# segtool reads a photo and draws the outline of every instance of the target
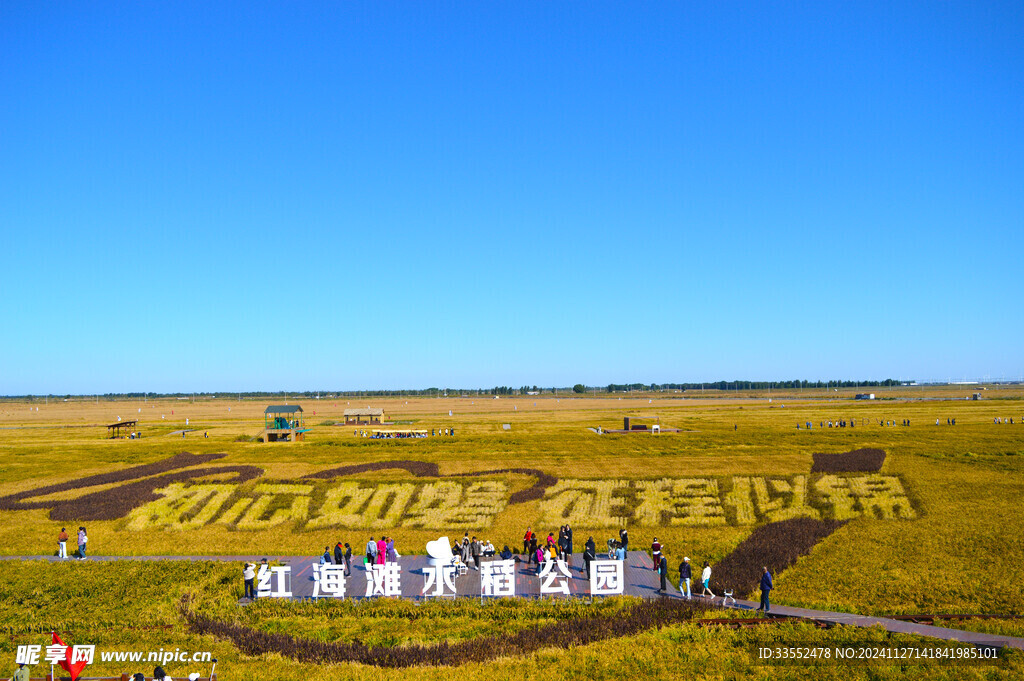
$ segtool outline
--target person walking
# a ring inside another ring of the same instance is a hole
[[[366,545],[366,565],[373,565],[376,561],[377,545],[372,535]]]
[[[244,564],[243,572],[244,588],[244,597],[254,601],[256,597],[254,583],[256,572],[256,567],[254,563],[248,562]]]
[[[766,614],[770,611],[769,593],[773,587],[772,575],[771,574],[766,566],[764,566],[760,582],[760,589],[761,593],[760,606],[757,610],[765,612]]]
[[[665,593],[667,589],[668,562],[666,557],[662,554],[660,560],[659,566],[660,584],[659,593]]]
[[[659,542],[657,537],[654,537],[651,550],[652,551],[653,567],[655,571],[659,570],[660,566],[661,550],[661,546]]]
[[[688,556],[684,558],[679,567],[679,574],[680,578],[679,585],[679,590],[681,595],[685,595],[685,599],[691,599],[691,584],[692,572]]]
[[[713,600],[716,596],[710,588],[710,582],[712,571],[708,561],[704,561],[702,575],[701,579],[703,588],[701,596],[705,597],[709,594]]]
[[[87,541],[88,541],[86,530],[84,526],[80,526],[78,530],[78,540],[79,560],[85,560],[86,558]]]
[[[67,554],[66,545],[69,537],[66,531],[66,528],[62,527],[58,537],[58,549],[59,547],[58,556],[62,560],[67,558]]]

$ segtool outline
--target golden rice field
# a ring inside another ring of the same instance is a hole
[[[229,399],[137,401],[0,401],[0,497],[166,460],[181,453],[222,455],[200,467],[255,467],[263,473],[245,482],[221,471],[165,486],[154,501],[108,520],[51,520],[51,508],[73,508],[80,497],[125,486],[114,482],[27,498],[43,507],[0,511],[0,555],[52,555],[60,526],[88,525],[90,555],[318,554],[326,544],[349,540],[357,553],[369,535],[391,534],[402,553],[421,553],[426,540],[469,532],[516,548],[527,525],[545,537],[563,511],[575,519],[576,552],[589,535],[601,546],[626,521],[633,548],[645,547],[658,535],[673,567],[683,555],[716,563],[763,522],[794,512],[837,518],[862,494],[877,494],[875,511],[858,513],[789,569],[776,575],[775,603],[874,614],[953,612],[1010,615],[1024,614],[1024,548],[1020,504],[1024,490],[1024,388],[992,386],[975,402],[972,387],[878,389],[875,401],[853,401],[853,390],[756,393],[689,392],[630,395],[300,400],[309,432],[302,443],[252,442],[262,430],[264,402]],[[51,626],[127,648],[125,627],[137,621],[171,625],[171,630],[134,631],[129,640],[215,650],[220,678],[336,679],[383,675],[385,671],[350,663],[319,668],[270,654],[249,658],[228,642],[188,633],[176,609],[179,596],[189,591],[202,611],[266,631],[293,631],[314,639],[398,646],[502,634],[577,615],[548,603],[522,603],[499,625],[476,604],[366,604],[328,617],[309,605],[274,603],[247,610],[234,604],[242,589],[235,565],[76,562],[63,565],[2,561],[3,624],[13,643]],[[400,671],[404,678],[450,678],[470,674],[601,678],[621,675],[623,669],[671,678],[897,678],[899,667],[818,668],[758,666],[744,646],[770,637],[835,638],[853,635],[788,627],[735,631],[678,624],[628,637],[453,668],[414,667]],[[813,452],[837,452],[876,447],[887,453],[880,480],[851,481],[831,498],[821,475],[811,475]],[[398,428],[455,429],[454,437],[372,441],[338,424],[346,407],[381,407]],[[436,465],[440,476],[421,477],[402,469],[360,472],[331,481],[303,477],[348,465],[405,460]],[[916,675],[931,678],[1012,678],[1021,671],[1019,658],[1006,667],[926,667]],[[535,485],[535,474],[502,472],[467,478],[457,474],[513,469],[534,469],[559,480],[538,498],[510,504],[510,497]],[[598,435],[591,428],[621,428],[624,415],[681,429],[682,433]],[[103,426],[118,419],[140,419],[141,440],[107,440]],[[1019,636],[1019,620],[1007,619],[963,624]],[[828,421],[854,421],[853,428],[818,427]],[[580,612],[620,606],[579,604]],[[443,506],[452,494],[461,496],[457,509]]]

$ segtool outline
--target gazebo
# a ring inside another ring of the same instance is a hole
[[[287,441],[301,440],[307,430],[304,426],[301,406],[295,405],[270,405],[265,410],[265,429],[263,435],[264,442]]]

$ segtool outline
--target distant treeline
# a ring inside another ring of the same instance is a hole
[[[728,381],[651,384],[609,384],[605,386],[586,386],[582,384],[563,387],[522,386],[518,388],[507,386],[465,389],[455,388],[432,388],[406,390],[278,391],[167,393],[146,392],[110,393],[99,395],[37,395],[3,396],[7,399],[32,400],[104,400],[109,401],[131,399],[256,399],[289,397],[311,399],[328,399],[346,397],[383,397],[502,396],[537,394],[548,394],[680,391],[693,390],[719,390],[723,391],[784,389],[884,387],[904,385],[908,382],[893,379],[881,381],[862,381],[840,380],[816,381],[799,380],[779,381]]]
[[[873,381],[863,380],[859,381],[843,380],[813,381],[802,380],[780,381],[721,381],[697,383],[636,384],[610,384],[605,388],[606,392],[678,390],[708,389],[717,390],[755,390],[778,389],[831,388],[884,387],[903,385],[908,382],[893,379],[887,379],[883,381]]]

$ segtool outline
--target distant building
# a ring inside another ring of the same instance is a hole
[[[304,438],[304,434],[308,429],[304,428],[302,407],[296,405],[271,405],[265,409],[265,429],[263,435],[263,442],[289,441],[293,442]]]
[[[346,425],[378,425],[382,423],[384,418],[384,413],[383,409],[377,408],[365,408],[361,409],[346,409],[344,413]]]

